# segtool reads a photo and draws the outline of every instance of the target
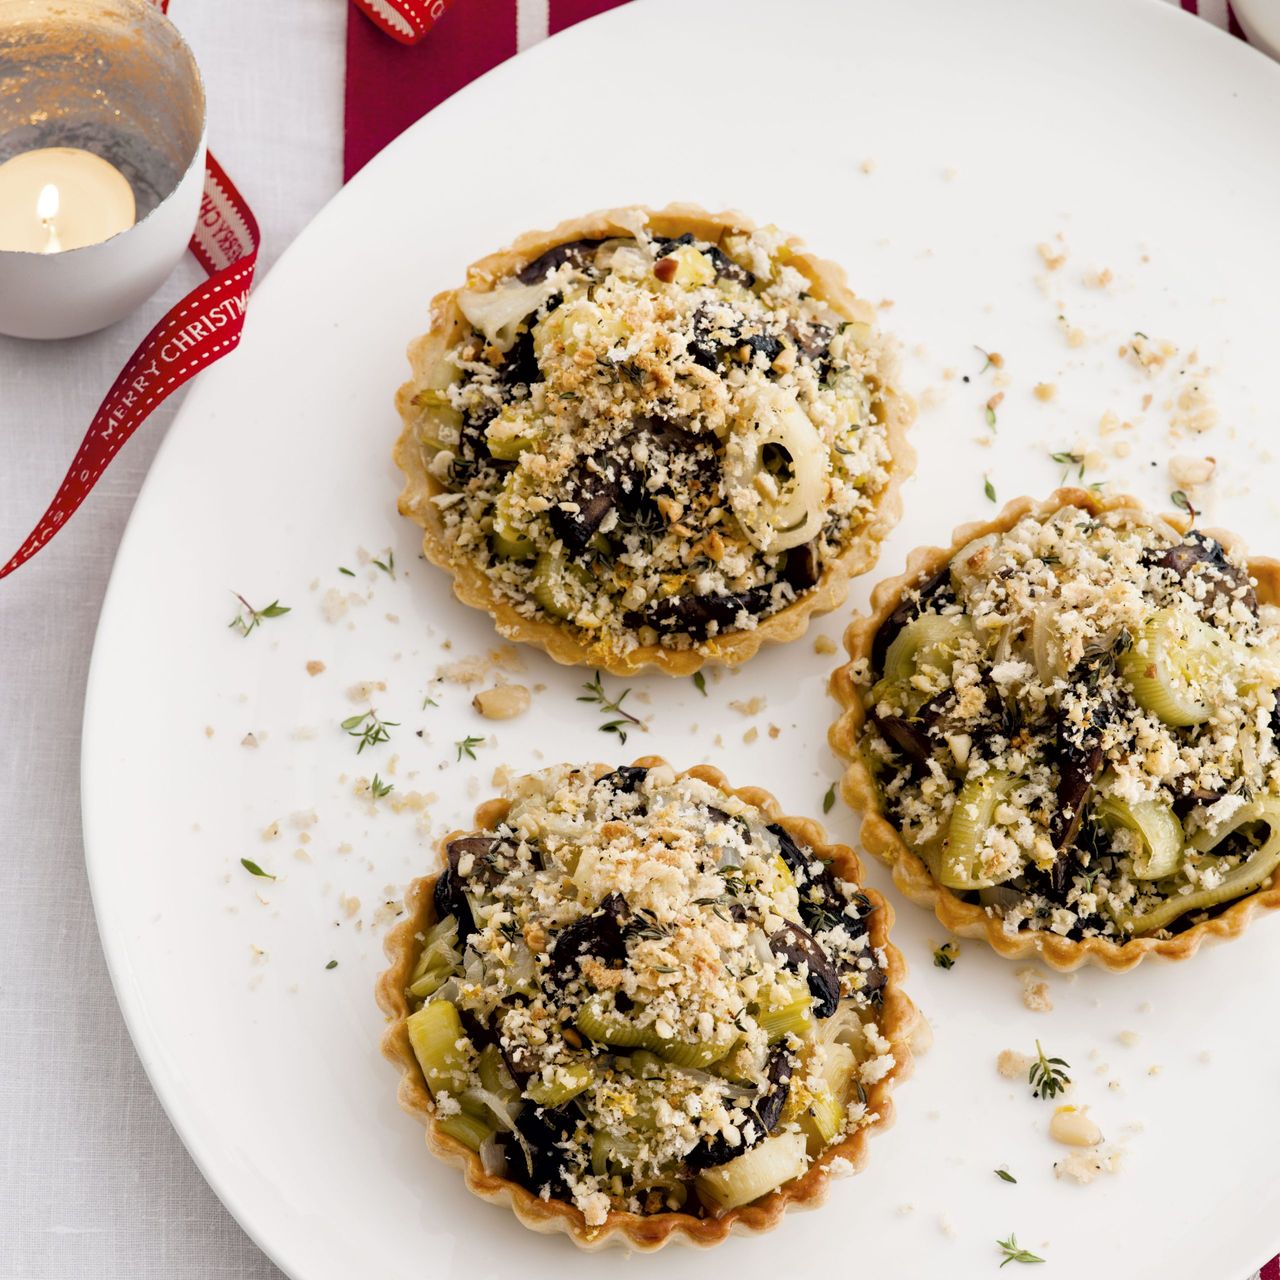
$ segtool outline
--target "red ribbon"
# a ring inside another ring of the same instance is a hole
[[[353,0],[356,6],[382,31],[401,43],[408,45],[416,44],[430,29],[449,6],[452,0]]]

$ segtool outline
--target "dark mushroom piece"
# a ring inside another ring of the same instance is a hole
[[[806,857],[786,830],[775,822],[766,828],[778,841],[780,854],[795,878],[799,889],[799,910],[804,925],[812,932],[822,932],[838,927],[850,938],[860,937],[868,931],[865,919],[850,917],[846,912],[847,903],[836,883],[833,873],[820,859]]]
[[[579,239],[554,246],[525,266],[517,273],[516,278],[521,284],[529,284],[538,282],[567,262],[579,270],[585,270],[593,264],[595,252],[604,241],[600,239]]]
[[[1147,551],[1141,561],[1149,567],[1167,569],[1185,583],[1194,575],[1204,575],[1212,585],[1213,591],[1203,600],[1202,611],[1210,615],[1230,600],[1240,599],[1254,616],[1258,611],[1258,599],[1247,572],[1230,562],[1222,544],[1197,530],[1191,530],[1183,543],[1161,551]]]
[[[450,841],[446,851],[451,872],[461,882],[470,879],[493,885],[502,879],[502,870],[495,865],[495,856],[501,852],[511,852],[515,849],[511,841],[503,837],[471,836]],[[465,874],[460,871],[460,863],[465,856],[471,859]]]
[[[794,1065],[793,1055],[784,1046],[778,1045],[772,1050],[766,1063],[764,1087],[760,1096],[752,1106],[743,1108],[746,1117],[739,1126],[740,1141],[732,1145],[720,1134],[702,1139],[685,1157],[685,1164],[692,1173],[724,1164],[758,1145],[778,1123],[788,1097]]]
[[[821,556],[816,538],[809,542],[790,549],[786,552],[783,579],[790,584],[798,594],[816,585],[821,575]]]
[[[625,898],[621,893],[613,892],[603,899],[597,910],[567,926],[558,933],[550,950],[551,976],[557,984],[564,984],[576,976],[582,960],[588,956],[611,962],[620,962],[626,957],[626,940],[623,926],[631,913]]]
[[[788,922],[768,938],[770,949],[785,963],[787,968],[798,973],[803,969],[813,1000],[813,1014],[820,1019],[830,1017],[836,1010],[840,997],[840,978],[830,958],[809,932],[792,922]]]
[[[796,325],[793,321],[788,327],[788,331],[801,355],[815,363],[823,362],[827,358],[831,342],[835,334],[835,330],[828,326],[816,323],[803,326]]]
[[[570,479],[568,496],[563,502],[551,508],[549,519],[553,530],[572,554],[581,553],[617,504],[622,489],[625,464],[617,457],[597,458],[593,456],[582,459],[576,466]]]
[[[750,289],[755,283],[755,275],[731,259],[717,245],[707,244],[699,244],[699,251],[710,260],[718,278],[733,280]],[[655,242],[660,243],[661,247],[654,256],[658,259],[664,258],[680,247],[695,244],[695,238],[692,233],[686,232],[677,238],[655,237]]]
[[[437,879],[433,891],[433,903],[436,919],[441,920],[451,915],[457,919],[459,945],[463,944],[475,931],[475,925],[470,906],[452,869],[447,867]]]
[[[636,766],[622,766],[596,780],[595,786],[608,786],[621,794],[634,794],[649,772],[648,768]]]
[[[872,648],[872,666],[877,675],[883,674],[885,657],[890,646],[900,631],[921,614],[928,605],[933,602],[944,603],[950,595],[950,565],[948,564],[916,588],[905,593],[895,608],[880,626],[874,638]]]
[[[533,339],[532,326],[526,323],[526,327],[518,336],[515,342],[506,354],[498,371],[499,378],[504,385],[511,388],[521,384],[531,385],[542,380],[542,374],[536,358]]]
[[[565,1178],[560,1145],[572,1135],[578,1120],[578,1112],[565,1108],[524,1106],[514,1120],[519,1138],[513,1135],[500,1135],[510,1176],[539,1195],[547,1194],[556,1199],[568,1199],[569,1191]]]
[[[713,623],[720,631],[732,626],[742,610],[757,618],[773,611],[774,587],[755,587],[743,592],[718,595],[687,595],[673,596],[657,602],[640,611],[630,611],[623,616],[628,627],[650,626],[665,634],[685,633],[696,639],[706,638]]]

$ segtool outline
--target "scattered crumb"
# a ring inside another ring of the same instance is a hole
[[[261,837],[264,841],[270,841],[276,839],[280,834],[280,826],[279,821],[275,821],[262,830]]]
[[[491,720],[507,720],[521,715],[529,708],[531,701],[530,691],[522,684],[500,684],[476,694],[472,701],[473,708],[482,716]]]
[[[245,735],[242,739],[240,745],[247,748],[257,748],[259,745],[259,739],[254,733],[250,732]]]
[[[876,160],[869,158],[863,160],[859,167],[861,172],[868,175],[872,174],[876,168]]]
[[[204,735],[208,738],[213,738],[215,731],[212,725],[206,725],[204,729]]]
[[[768,727],[768,734],[771,739],[777,739],[780,735],[781,731],[780,727],[775,724],[770,723]]]
[[[1117,1036],[1117,1040],[1127,1047],[1132,1047],[1136,1046],[1140,1038],[1137,1032],[1129,1030],[1123,1030]]]
[[[1046,403],[1055,399],[1057,392],[1056,384],[1052,383],[1042,382],[1036,384],[1033,388],[1033,394],[1039,400]]]
[[[729,706],[746,716],[756,715],[766,707],[767,701],[765,697],[760,694],[748,700],[735,700],[730,702]]]
[[[958,1232],[954,1222],[950,1214],[945,1212],[939,1215],[938,1224],[941,1231],[945,1236],[953,1238],[957,1236]]]
[[[1030,1056],[1011,1049],[1005,1049],[1000,1052],[996,1060],[996,1066],[999,1073],[1003,1078],[1010,1080],[1025,1079],[1035,1059]]]
[[[1067,261],[1067,254],[1065,249],[1057,250],[1048,243],[1041,243],[1037,245],[1037,250],[1044,265],[1049,271],[1056,271]]]
[[[1198,434],[1205,432],[1218,425],[1220,415],[1217,409],[1211,402],[1204,384],[1196,378],[1182,387],[1175,400],[1175,408],[1170,418],[1170,425],[1175,430],[1185,430]]]
[[[1148,1076],[1158,1076],[1163,1068],[1158,1064],[1152,1064],[1147,1071]]]
[[[1049,995],[1049,988],[1047,983],[1033,967],[1027,967],[1017,971],[1017,976],[1022,984],[1022,997],[1025,1007],[1029,1010],[1037,1012],[1049,1012],[1054,1008]]]
[[[1103,289],[1112,283],[1114,278],[1112,271],[1108,268],[1085,272],[1082,278],[1085,287],[1096,289]]]
[[[759,733],[758,729],[753,726],[744,733],[743,738],[744,744],[750,745],[758,739]]]
[[[855,1171],[851,1162],[843,1156],[835,1156],[827,1164],[828,1173],[834,1178],[842,1178],[851,1176]]]
[[[371,702],[374,692],[385,692],[387,687],[385,681],[361,681],[347,688],[347,696],[353,702],[358,703]]]
[[[306,669],[308,674],[314,677],[322,673],[326,668],[325,662],[318,660],[311,660],[306,663]]]
[[[1115,1148],[1104,1152],[1082,1150],[1073,1152],[1062,1160],[1054,1163],[1055,1176],[1061,1179],[1068,1177],[1081,1184],[1089,1184],[1100,1173],[1113,1173],[1119,1171],[1123,1152]]]
[[[815,639],[813,645],[813,649],[816,654],[825,655],[833,654],[837,652],[836,642],[826,635],[818,635]]]
[[[339,907],[347,918],[352,918],[360,911],[360,899],[354,896],[343,894],[338,899]]]

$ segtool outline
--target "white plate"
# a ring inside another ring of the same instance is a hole
[[[399,791],[435,792],[433,832],[466,822],[496,765],[616,756],[593,708],[573,700],[584,675],[526,655],[536,709],[459,765],[452,742],[488,730],[453,684],[418,709],[437,665],[493,646],[488,620],[454,603],[443,575],[417,559],[415,530],[396,516],[392,396],[430,297],[476,257],[522,230],[608,203],[690,199],[776,221],[843,263],[906,344],[910,386],[942,397],[914,432],[922,463],[881,568],[897,572],[906,550],[986,513],[984,469],[1003,497],[1050,490],[1060,475],[1045,453],[1092,440],[1105,410],[1133,423],[1131,456],[1095,474],[1164,501],[1169,410],[1193,350],[1226,426],[1180,447],[1220,459],[1209,514],[1275,551],[1275,463],[1265,443],[1273,409],[1280,74],[1258,54],[1161,4],[1000,0],[828,5],[658,0],[621,8],[517,58],[438,109],[366,169],[300,238],[256,295],[240,353],[202,375],[154,467],[120,551],[95,650],[84,737],[84,827],[95,900],[118,996],[152,1082],[207,1179],[256,1240],[297,1280],[361,1277],[587,1277],[603,1265],[471,1198],[397,1107],[371,990],[382,963],[378,908],[434,858],[411,813],[366,812],[351,781],[377,768]],[[915,966],[909,989],[933,1021],[938,1042],[900,1093],[897,1127],[874,1140],[869,1171],[834,1188],[826,1210],[793,1216],[768,1238],[729,1241],[713,1261],[677,1248],[627,1264],[631,1276],[689,1277],[715,1265],[744,1276],[991,1275],[1008,1232],[1052,1262],[1052,1274],[1238,1278],[1280,1245],[1280,1191],[1262,1135],[1280,1133],[1279,1042],[1270,972],[1280,953],[1274,921],[1185,966],[1052,979],[1052,1014],[1028,1012],[1012,967],[968,942],[950,973],[929,963],[940,930],[926,913],[901,903],[896,938]],[[634,681],[653,728],[625,748],[723,763],[736,781],[769,784],[793,812],[817,813],[835,767],[825,744],[829,658],[814,654],[811,637],[697,693],[689,682]],[[1065,1058],[1111,1142],[1128,1148],[1125,1170],[1085,1188],[1054,1180],[1047,1105],[995,1075],[996,1052],[1035,1040]],[[358,757],[337,723],[357,710],[346,691],[365,679],[387,682],[375,703],[398,727],[392,742]],[[1181,355],[1152,378],[1116,354],[1135,329],[1177,343]],[[227,629],[234,588],[260,606],[278,597],[293,610],[243,640]],[[972,344],[1001,352],[1011,381],[991,439],[981,405],[995,388]],[[1036,244],[1062,231],[1070,257],[1041,292]],[[368,596],[335,624],[324,620],[320,600],[331,587]],[[394,548],[397,579],[357,565],[357,548]],[[750,722],[727,703],[764,692],[768,710]],[[1055,319],[1060,310],[1089,340],[1071,348]],[[1087,289],[1084,271],[1111,269],[1110,287]],[[289,814],[316,812],[305,846]],[[274,883],[249,877],[242,856],[279,875]],[[1050,405],[1030,394],[1039,380],[1059,387]],[[839,807],[829,821],[847,839],[854,823]]]

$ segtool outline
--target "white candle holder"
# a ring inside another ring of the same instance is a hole
[[[203,84],[192,53],[172,23],[147,0],[0,0],[0,163],[37,148],[74,147],[95,153],[123,172],[134,192],[138,215],[134,226],[99,243],[59,252],[0,251],[0,333],[27,338],[62,338],[95,331],[131,313],[159,287],[182,257],[195,227],[204,185],[206,114]]]

